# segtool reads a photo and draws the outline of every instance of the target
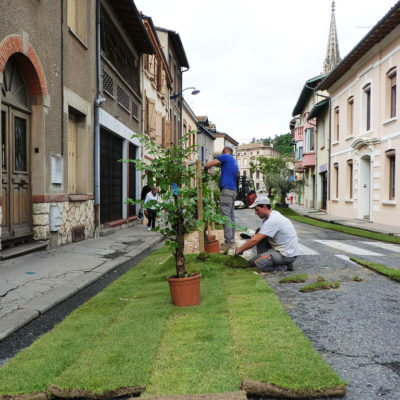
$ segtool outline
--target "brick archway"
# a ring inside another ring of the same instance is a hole
[[[40,97],[48,94],[47,85],[43,69],[38,56],[30,44],[28,44],[26,52],[24,49],[22,36],[18,35],[13,35],[5,38],[0,44],[0,73],[3,73],[7,62],[12,55],[14,55],[21,69],[21,71],[25,79],[31,97]]]

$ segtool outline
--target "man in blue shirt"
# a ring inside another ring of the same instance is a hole
[[[233,151],[231,147],[227,146],[223,150],[221,155],[204,166],[206,170],[212,167],[220,164],[221,166],[220,188],[221,192],[220,197],[220,202],[221,214],[229,218],[224,225],[224,234],[225,242],[221,247],[222,251],[234,246],[235,227],[231,225],[235,223],[234,210],[234,204],[237,194],[236,179],[238,172],[238,166],[237,162],[233,156]]]

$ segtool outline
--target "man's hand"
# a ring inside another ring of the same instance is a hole
[[[239,256],[243,254],[243,252],[239,252],[237,247],[236,249],[235,247],[234,252],[234,256]]]

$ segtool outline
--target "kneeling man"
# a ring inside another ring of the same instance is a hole
[[[298,241],[296,232],[294,227],[290,220],[277,211],[271,209],[270,199],[266,196],[258,196],[250,208],[254,208],[256,214],[259,218],[263,219],[262,224],[257,233],[241,246],[235,249],[234,255],[240,255],[245,251],[256,246],[257,251],[257,255],[250,259],[249,261],[252,266],[264,272],[293,270],[293,263],[297,257],[298,253]]]

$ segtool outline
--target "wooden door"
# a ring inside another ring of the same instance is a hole
[[[29,115],[15,109],[9,106],[2,106],[1,113],[2,143],[2,241],[9,239],[17,238],[28,235],[32,233],[31,190],[30,165],[29,150],[30,146],[29,139]]]

